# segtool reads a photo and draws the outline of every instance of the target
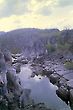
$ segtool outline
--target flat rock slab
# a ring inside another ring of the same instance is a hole
[[[68,73],[70,74],[65,74],[63,77],[69,80],[73,79],[73,73]]]
[[[71,79],[71,80],[67,82],[67,84],[68,86],[73,88],[73,79]]]
[[[56,71],[58,74],[64,76],[62,75],[66,74],[66,72],[62,70],[56,70]]]

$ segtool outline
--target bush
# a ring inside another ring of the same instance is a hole
[[[63,44],[58,44],[57,49],[59,52],[65,53],[69,52],[69,47],[71,46],[67,43]]]
[[[13,48],[12,47],[11,52],[12,54],[16,54],[21,53],[21,49],[17,47]]]
[[[65,67],[70,70],[73,70],[73,62],[72,61],[68,61],[64,63]]]
[[[55,51],[56,50],[54,45],[50,44],[49,45],[48,43],[47,48],[48,53],[51,53]]]

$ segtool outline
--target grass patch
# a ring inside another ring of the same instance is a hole
[[[73,62],[71,61],[66,61],[64,64],[67,69],[72,70],[73,70]]]

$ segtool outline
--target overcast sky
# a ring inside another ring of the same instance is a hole
[[[68,28],[73,28],[73,0],[0,0],[0,31],[7,31],[19,28],[29,28],[27,27],[36,28],[57,28],[61,29]]]

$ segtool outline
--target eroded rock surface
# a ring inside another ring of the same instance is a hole
[[[72,110],[73,110],[73,105],[72,92],[69,91],[72,91],[73,87],[73,70],[68,70],[65,68],[63,63],[57,59],[58,60],[50,58],[48,59],[45,58],[45,59],[42,60],[44,61],[40,60],[42,61],[41,64],[38,60],[36,63],[34,61],[34,65],[31,65],[32,67],[33,74],[32,75],[34,78],[34,74],[39,75],[47,76],[52,84],[56,85],[57,87],[58,85],[58,90],[56,92],[59,97],[64,101],[67,103],[65,104],[69,104],[69,102]]]
[[[16,73],[20,73],[21,69],[21,64],[27,64],[28,62],[29,61],[23,58],[19,58],[21,59],[14,61],[16,62],[12,61],[12,57],[10,53],[10,52],[5,50],[4,53],[0,51],[0,110],[51,110],[47,108],[44,104],[45,103],[41,103],[35,104],[33,99],[31,99],[30,94],[31,93],[30,89],[24,89],[22,88],[20,79],[18,78],[18,74]],[[37,67],[36,70],[38,71]]]

